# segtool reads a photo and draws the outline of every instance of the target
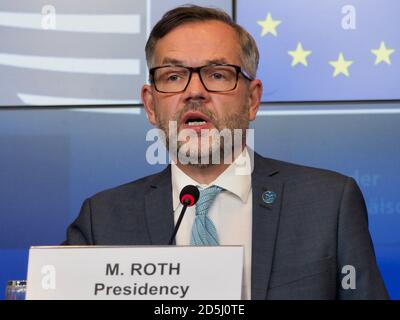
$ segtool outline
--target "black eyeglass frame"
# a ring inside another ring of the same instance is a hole
[[[250,81],[255,80],[241,67],[236,65],[230,64],[209,64],[197,67],[190,67],[182,65],[174,65],[165,65],[152,68],[149,70],[150,78],[150,83],[154,84],[156,91],[162,93],[179,93],[184,92],[187,88],[191,80],[193,73],[197,73],[201,82],[206,90],[209,92],[229,92],[235,90],[237,87],[239,76],[239,74],[242,74],[244,78]],[[208,89],[203,80],[200,72],[202,68],[209,67],[213,66],[227,66],[235,68],[236,72],[236,80],[235,85],[232,89],[228,90],[212,90]],[[159,90],[156,85],[154,78],[155,71],[159,69],[166,68],[169,67],[181,67],[190,71],[187,83],[183,90],[170,92],[164,91]]]

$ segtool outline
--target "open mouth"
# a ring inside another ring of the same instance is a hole
[[[189,119],[184,123],[190,126],[197,126],[202,125],[207,123],[206,121],[199,118],[197,119]]]
[[[204,126],[211,122],[210,121],[204,114],[197,112],[189,112],[185,114],[185,115],[182,122],[185,126],[190,127]]]

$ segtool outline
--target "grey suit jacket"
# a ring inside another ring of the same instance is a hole
[[[388,295],[378,269],[372,243],[368,229],[367,213],[363,197],[355,181],[351,178],[330,171],[300,166],[266,158],[254,154],[254,170],[252,175],[253,207],[251,289],[252,299],[387,299]],[[163,171],[122,186],[99,193],[85,201],[78,218],[68,227],[66,245],[164,245],[168,243],[174,228],[170,166]],[[345,289],[341,283],[347,281],[348,270],[342,273],[342,268],[347,265],[354,266],[356,288]],[[267,190],[276,192],[277,198],[271,205],[263,201],[262,194]]]

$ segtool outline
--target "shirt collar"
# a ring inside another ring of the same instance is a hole
[[[251,187],[251,170],[246,170],[244,175],[242,162],[244,159],[246,166],[250,166],[250,157],[246,147],[239,157],[237,157],[233,163],[221,174],[212,182],[208,185],[202,185],[187,175],[174,163],[171,164],[171,175],[173,194],[173,209],[176,210],[180,203],[179,200],[179,194],[183,187],[187,185],[194,185],[200,188],[205,188],[212,185],[216,185],[233,194],[240,198],[243,203],[247,202]]]

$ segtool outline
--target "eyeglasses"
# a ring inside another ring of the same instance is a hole
[[[150,74],[150,81],[154,84],[156,91],[163,93],[176,93],[185,91],[189,84],[193,73],[197,73],[205,89],[210,92],[225,92],[234,90],[237,86],[239,74],[243,74],[244,78],[250,81],[255,80],[245,72],[240,66],[228,64],[211,64],[198,67],[189,67],[178,65],[166,65],[153,68],[149,70]]]

